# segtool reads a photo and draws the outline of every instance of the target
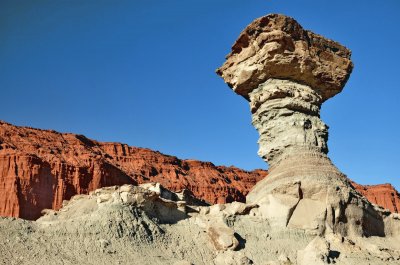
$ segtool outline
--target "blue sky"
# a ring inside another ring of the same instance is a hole
[[[97,140],[122,142],[135,146],[146,147],[179,157],[211,161],[218,165],[234,165],[245,169],[268,168],[257,155],[257,133],[251,124],[248,102],[234,94],[215,72],[239,34],[253,19],[271,13],[281,13],[294,17],[305,28],[340,42],[352,50],[355,67],[350,79],[342,93],[325,103],[322,109],[322,119],[330,126],[329,153],[335,164],[352,179],[363,184],[391,182],[400,190],[400,139],[399,107],[400,103],[399,70],[400,55],[398,48],[400,41],[400,2],[396,0],[374,1],[273,1],[203,0],[61,1],[28,1],[0,0],[0,86],[1,92],[0,119],[14,124],[82,134]]]

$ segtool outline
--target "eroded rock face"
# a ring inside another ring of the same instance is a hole
[[[271,79],[261,84],[255,89],[249,93],[253,124],[260,134],[259,145],[259,155],[273,167],[286,156],[295,152],[314,153],[327,153],[328,127],[319,119],[320,113],[321,95],[307,85],[303,85],[293,81],[276,79]]]
[[[294,19],[282,15],[272,14],[255,20],[243,31],[234,45],[223,66],[216,71],[235,92],[249,100],[252,114],[252,122],[259,133],[259,155],[270,165],[269,176],[256,184],[247,197],[247,203],[260,204],[258,214],[268,219],[273,226],[298,228],[316,232],[321,235],[330,234],[366,236],[385,236],[384,215],[355,190],[345,175],[338,170],[327,156],[328,127],[320,120],[320,107],[323,102],[341,92],[351,72],[353,66],[350,57],[350,51],[340,44],[303,29]]]
[[[400,209],[400,195],[396,189],[390,184],[368,185],[361,185],[354,183],[352,183],[355,188],[371,202],[391,211],[392,212],[398,213]]]
[[[89,139],[82,135],[14,126],[4,122],[0,122],[0,216],[12,216],[27,219],[35,219],[41,216],[41,211],[46,208],[59,209],[62,205],[63,200],[68,200],[75,194],[86,194],[98,188],[115,185],[157,182],[174,191],[180,191],[184,190],[209,203],[222,203],[234,201],[245,201],[245,197],[252,186],[267,175],[267,171],[259,170],[249,172],[233,167],[216,166],[209,162],[204,162],[193,160],[183,160],[148,149],[132,147],[125,144],[99,142]]]
[[[127,145],[118,143],[104,143],[91,140],[81,135],[69,134],[62,134],[57,132],[16,126],[0,121],[0,216],[10,216],[28,219],[37,219],[41,214],[42,209],[51,208],[56,210],[61,207],[63,200],[68,200],[74,195],[87,193],[101,187],[115,185],[154,182],[158,182],[171,190],[178,191],[184,190],[209,203],[222,203],[234,201],[244,202],[247,194],[253,186],[267,175],[267,171],[259,170],[249,172],[233,167],[215,166],[211,163],[192,160],[183,160],[147,149],[131,147]],[[367,186],[357,185],[356,188],[371,201],[395,212],[399,209],[398,203],[400,200],[397,191],[384,189],[379,186]]]
[[[261,264],[278,265],[341,264],[398,264],[400,260],[400,250],[397,237],[344,237],[333,233],[322,237],[309,229],[289,226],[282,228],[274,226],[271,219],[262,218],[258,213],[261,205],[251,205],[238,202],[208,206],[198,205],[180,194],[167,190],[157,183],[137,185],[128,185],[107,187],[95,190],[88,195],[76,195],[58,211],[46,210],[46,214],[34,222],[13,218],[0,218],[0,246],[4,250],[0,256],[0,263],[9,264],[112,264],[116,263],[129,264],[133,261],[137,264],[205,264],[228,265]],[[299,206],[302,210],[302,214],[295,217],[299,222],[301,218],[308,218],[307,207],[315,207],[310,200],[300,200]],[[398,221],[399,216],[395,214],[386,217],[393,226]]]
[[[227,84],[238,94],[248,99],[250,92],[269,79],[273,78],[278,79],[291,80],[310,86],[320,94],[322,102],[335,95],[341,91],[351,72],[353,65],[350,59],[351,51],[338,43],[307,30],[304,30],[300,24],[292,18],[277,14],[271,14],[255,20],[241,33],[238,39],[232,47],[231,53],[227,55],[227,59],[223,66],[218,69],[217,73],[222,76]]]

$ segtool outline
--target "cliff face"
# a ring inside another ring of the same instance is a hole
[[[390,210],[392,212],[399,213],[400,207],[400,195],[396,189],[390,184],[370,185],[360,185],[353,182],[353,186],[363,195],[368,198],[369,201]]]
[[[148,182],[158,182],[167,188],[176,191],[186,189],[192,192],[195,197],[200,198],[210,203],[222,203],[236,201],[245,201],[245,197],[251,188],[268,174],[265,170],[246,171],[233,167],[216,166],[209,162],[204,162],[193,160],[183,160],[148,149],[132,147],[119,143],[104,143],[91,140],[81,135],[14,126],[4,122],[0,122],[0,216],[11,216],[29,219],[39,218],[42,210],[46,208],[59,209],[62,205],[63,200],[69,200],[74,194],[84,194],[101,187],[113,185],[132,184],[138,184]],[[356,188],[372,202],[396,212],[400,209],[400,197],[396,190],[390,185],[364,186],[355,184]]]
[[[59,209],[62,205],[63,200],[69,200],[73,195],[84,194],[101,187],[113,185],[134,184],[149,182],[158,182],[172,190],[178,191],[184,189],[188,189],[197,197],[211,203],[222,203],[234,201],[244,201],[248,192],[255,183],[267,175],[267,171],[259,170],[249,172],[233,167],[216,166],[209,162],[204,162],[193,160],[181,160],[175,157],[162,154],[148,149],[132,147],[119,143],[103,143],[91,140],[81,135],[14,126],[4,122],[0,122],[0,216],[12,216],[27,219],[35,219],[41,216],[41,211],[46,208]]]
[[[47,131],[13,126],[2,122],[0,128],[0,216],[13,216],[28,219],[35,219],[39,217],[42,209],[47,208],[60,209],[63,200],[68,199],[76,194],[86,193],[99,187],[117,184],[136,183],[136,181],[106,158],[104,151],[95,143],[81,135],[67,134],[61,134],[54,131]]]

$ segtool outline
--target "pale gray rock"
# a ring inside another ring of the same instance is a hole
[[[207,229],[207,233],[209,236],[216,250],[220,250],[224,251],[229,249],[230,250],[235,250],[239,245],[239,243],[235,236],[235,231],[222,222],[219,222],[215,223],[210,223]]]
[[[242,252],[227,251],[219,254],[214,260],[215,265],[250,265],[254,264],[252,260],[245,256]]]
[[[173,222],[166,222],[164,215],[158,208],[166,207],[174,217],[174,211],[180,211],[176,202],[161,198],[159,193],[142,187],[127,186],[98,189],[90,195],[74,196],[60,211],[48,211],[45,216],[36,221],[28,221],[12,218],[0,218],[0,264],[24,265],[37,264],[61,264],[65,265],[80,264],[100,265],[105,264],[141,264],[145,265],[188,264],[204,265],[213,264],[247,265],[252,264],[288,265],[293,264],[313,264],[320,261],[341,264],[372,264],[377,265],[400,264],[400,238],[395,236],[389,237],[340,237],[331,233],[316,237],[315,232],[307,228],[282,227],[270,225],[270,220],[258,215],[252,215],[251,211],[259,211],[259,208],[251,208],[249,215],[240,210],[235,214],[227,213],[227,209],[243,209],[241,204],[228,204],[211,214],[207,211],[192,212],[181,219],[177,219]],[[287,196],[294,196],[296,188],[287,189]],[[396,222],[396,217],[391,217],[390,222]],[[213,235],[208,234],[211,228]],[[98,202],[99,197],[104,198]]]
[[[250,104],[252,115],[252,122],[254,126],[258,131],[260,136],[259,142],[259,155],[273,167],[286,155],[301,151],[306,152],[327,153],[327,149],[328,127],[319,119],[320,112],[321,96],[316,93],[311,87],[287,80],[274,79],[270,79],[249,94],[250,98]]]
[[[304,29],[294,19],[281,15],[272,14],[255,20],[242,32],[223,66],[216,71],[235,92],[249,100],[252,117],[252,123],[259,133],[259,155],[270,165],[268,177],[260,181],[247,196],[247,203],[260,205],[258,209],[251,212],[256,216],[259,215],[269,220],[270,224],[279,227],[289,227],[305,229],[319,235],[330,233],[361,236],[385,236],[385,215],[354,190],[345,175],[338,170],[327,156],[328,127],[320,118],[320,108],[322,103],[342,91],[352,69],[349,50],[342,45]]]
[[[300,265],[308,265],[312,264],[319,265],[330,264],[331,262],[330,257],[329,259],[330,244],[324,238],[320,237],[316,237],[315,239],[310,242],[304,250],[302,250],[298,251],[297,260],[297,264]]]

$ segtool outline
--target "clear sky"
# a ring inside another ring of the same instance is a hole
[[[97,140],[122,142],[133,146],[146,147],[179,157],[210,161],[218,165],[234,165],[245,169],[268,168],[257,155],[257,133],[251,124],[248,103],[242,98],[234,94],[215,72],[239,34],[253,19],[271,13],[281,13],[294,17],[305,28],[340,42],[352,50],[355,67],[350,79],[342,93],[325,103],[322,109],[322,118],[330,127],[329,149],[332,160],[348,176],[359,183],[368,184],[391,182],[400,190],[400,120],[399,116],[400,94],[399,80],[400,72],[400,0],[372,1],[332,1],[200,0],[138,0],[124,1],[116,0],[32,1],[0,0],[0,119],[14,124],[82,134]]]

